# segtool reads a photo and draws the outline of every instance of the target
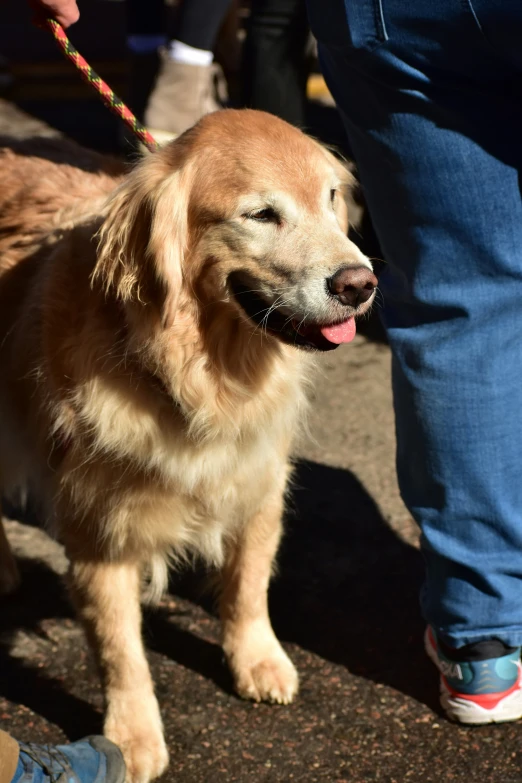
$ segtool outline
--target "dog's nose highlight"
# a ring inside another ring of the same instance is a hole
[[[346,267],[339,270],[331,277],[327,281],[328,290],[334,296],[344,305],[355,307],[367,301],[371,296],[377,285],[377,279],[369,268],[362,266]]]

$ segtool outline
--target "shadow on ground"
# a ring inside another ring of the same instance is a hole
[[[348,471],[302,460],[296,470],[291,506],[287,514],[286,531],[278,559],[278,572],[271,585],[270,596],[271,617],[277,634],[282,641],[295,644],[332,662],[344,665],[351,673],[391,686],[438,711],[438,699],[433,687],[433,678],[421,644],[423,628],[418,599],[423,570],[420,552],[397,537],[382,517],[378,508],[359,481]],[[192,645],[191,654],[178,659],[177,648],[183,645],[184,634],[168,640],[173,628],[166,629],[163,612],[148,619],[154,649],[175,656],[180,663],[202,673],[211,671],[221,687],[230,688],[228,677],[216,672],[222,658],[219,647],[213,652],[200,640]],[[171,592],[202,604],[209,611],[213,610],[212,597],[203,593],[204,576],[197,572],[171,580]]]
[[[0,642],[0,695],[10,702],[23,705],[63,729],[64,733],[71,738],[101,732],[101,714],[86,701],[72,694],[65,688],[61,677],[53,677],[41,662],[37,643],[30,646],[34,648],[30,666],[26,661],[30,651],[23,659],[11,653],[12,642],[19,633],[34,634],[36,638],[43,637],[42,623],[50,618],[64,620],[75,616],[67,598],[62,579],[46,565],[36,560],[18,559],[22,577],[22,586],[14,596],[1,599]],[[60,649],[60,656],[76,661],[75,649]]]

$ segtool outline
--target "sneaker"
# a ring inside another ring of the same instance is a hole
[[[432,628],[428,627],[425,634],[425,648],[428,655],[438,668],[441,674],[440,683],[441,705],[450,719],[467,724],[483,724],[516,720],[522,717],[522,680],[521,647],[512,648],[495,639],[474,643],[458,649],[450,649],[439,640]]]
[[[62,780],[72,783],[123,783],[125,776],[125,764],[120,749],[107,739],[99,736],[92,736],[71,744],[57,746],[20,743],[20,754],[17,768],[12,783],[55,783]]]

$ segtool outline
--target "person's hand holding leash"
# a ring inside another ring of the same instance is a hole
[[[76,0],[28,0],[30,6],[34,12],[34,22],[39,25],[43,23],[48,17],[54,18],[62,27],[67,28],[78,21],[80,14]]]

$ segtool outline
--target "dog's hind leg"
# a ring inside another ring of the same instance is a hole
[[[0,596],[9,594],[15,591],[18,587],[20,583],[20,578],[19,573],[5,530],[1,517],[1,506],[0,509]]]
[[[273,561],[280,541],[283,500],[281,491],[266,501],[263,510],[247,523],[240,538],[234,545],[223,571],[223,581],[220,605],[220,612],[223,625],[223,648],[233,675],[237,692],[242,696],[257,701],[269,701],[279,703],[290,703],[298,690],[298,677],[295,668],[278,641],[271,626],[268,611],[267,592]]]
[[[150,672],[145,656],[141,637],[140,576],[138,563],[101,562],[92,560],[73,560],[70,570],[71,593],[100,666],[107,705],[105,724],[105,735],[121,747],[127,767],[126,783],[147,783],[165,770],[168,760],[158,703],[155,696]]]

